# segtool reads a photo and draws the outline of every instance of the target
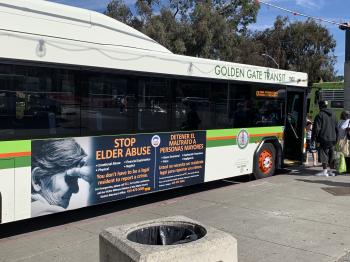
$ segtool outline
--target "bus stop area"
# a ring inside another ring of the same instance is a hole
[[[348,254],[350,247],[350,176],[322,177],[313,176],[319,169],[292,169],[270,178],[236,184],[235,179],[217,182],[144,196],[95,207],[92,207],[0,226],[0,262],[16,261],[31,262],[64,261],[71,262],[81,261],[90,262],[99,260],[99,234],[104,228],[164,217],[182,215],[229,233],[238,240],[238,262],[267,262],[282,261],[286,262],[305,261],[315,262],[338,261],[350,261]]]

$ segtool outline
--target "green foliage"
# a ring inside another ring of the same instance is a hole
[[[171,11],[168,9],[162,8],[159,15],[151,17],[148,23],[146,23],[142,31],[147,35],[152,38],[157,40],[161,44],[167,48],[175,53],[180,54],[186,54],[186,49],[185,36],[190,34],[190,29],[184,24],[178,22]]]
[[[335,80],[334,66],[336,59],[334,55],[335,41],[333,37],[325,27],[311,20],[303,22],[291,22],[285,17],[277,17],[273,27],[260,32],[250,32],[247,27],[255,22],[259,6],[256,0],[137,0],[135,4],[135,10],[133,14],[127,5],[121,0],[112,0],[107,7],[106,14],[127,24],[146,34],[173,52],[179,54],[264,66],[277,67],[272,59],[261,55],[266,54],[274,58],[281,69],[300,71],[309,73],[309,83],[318,82],[319,80],[330,81]]]
[[[237,47],[240,43],[240,36],[247,34],[247,26],[255,21],[259,6],[257,5],[255,0],[170,0],[166,1],[152,0],[137,0],[135,6],[135,12],[131,18],[129,14],[130,9],[126,8],[123,0],[112,0],[108,5],[106,14],[125,23],[134,27],[152,38],[173,52],[179,54],[232,61],[239,61],[239,57],[247,58],[247,56],[241,56]]]
[[[284,49],[286,50],[287,54],[289,68],[299,71],[309,72],[309,82],[315,82],[321,79],[328,81],[333,80],[334,76],[334,70],[335,58],[333,54],[336,45],[335,41],[326,28],[313,21],[309,20],[305,22],[296,22],[291,24],[286,28],[288,38],[294,40],[284,44]]]
[[[312,20],[308,20],[304,22],[289,22],[288,18],[284,17],[277,17],[273,28],[261,32],[257,32],[254,40],[262,42],[266,48],[265,52],[275,58],[280,67],[284,69],[305,72],[309,73],[309,83],[318,82],[319,80],[330,81],[335,79],[334,65],[336,60],[334,55],[334,51],[336,44],[333,37],[325,27]]]
[[[130,12],[130,8],[121,0],[113,0],[107,5],[107,9],[105,12],[106,15],[109,16],[126,24],[131,24],[133,16],[131,10]]]

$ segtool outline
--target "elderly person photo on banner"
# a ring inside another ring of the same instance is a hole
[[[89,156],[80,144],[74,138],[66,138],[62,139],[38,140],[32,142],[32,169],[31,173],[32,191],[31,195],[32,217],[44,215],[58,212],[73,208],[83,207],[89,204],[90,193],[94,175],[92,167],[89,163]],[[83,142],[85,148],[89,149],[89,140]]]

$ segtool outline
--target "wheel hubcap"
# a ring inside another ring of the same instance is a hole
[[[264,150],[260,153],[259,158],[259,167],[261,171],[265,174],[268,174],[272,168],[273,164],[273,158],[272,153],[268,150]]]

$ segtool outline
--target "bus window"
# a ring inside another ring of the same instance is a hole
[[[252,98],[251,100],[252,92],[250,85],[230,84],[230,102],[231,106],[230,111],[230,117],[233,127],[236,128],[248,127],[252,126],[253,121],[252,116]]]
[[[205,82],[193,81],[181,81],[176,89],[175,105],[173,111],[175,111],[175,120],[176,130],[198,130],[209,129],[213,128],[210,107],[209,92],[210,94],[210,83]]]
[[[113,75],[101,73],[94,73],[84,72],[82,75],[82,87],[83,85],[81,106],[82,114],[82,134],[86,135],[90,135],[102,133],[113,134],[123,132],[133,133],[134,129],[135,102],[134,81],[133,79],[119,75]]]
[[[344,101],[331,101],[330,107],[332,108],[339,109],[343,109],[344,107]]]
[[[232,118],[230,118],[230,112],[232,105],[233,102],[230,96],[229,87],[230,86],[226,83],[213,83],[212,86],[212,92],[213,106],[214,116],[213,121],[215,124],[215,128],[232,128],[233,124],[232,122]]]
[[[74,76],[71,72],[66,70],[24,66],[9,66],[3,65],[0,69],[0,108],[0,116],[6,123],[3,129],[2,135],[11,139],[20,138],[33,138],[46,137],[54,135],[61,136],[71,136],[80,135],[79,127],[80,112],[79,107],[75,103],[75,97],[76,89]],[[70,114],[66,112],[75,112],[75,117]]]
[[[252,113],[254,113],[254,120],[253,125],[257,127],[262,126],[280,126],[284,125],[285,109],[285,99],[286,93],[285,89],[271,87],[269,88],[262,88],[254,85],[253,89],[253,93],[255,93],[255,96],[253,96],[253,106]]]
[[[147,78],[139,80],[138,91],[138,130],[143,131],[143,130],[152,131],[165,131],[169,130],[169,125],[170,111],[169,109],[171,89],[170,88],[170,81],[166,79],[158,78]]]

